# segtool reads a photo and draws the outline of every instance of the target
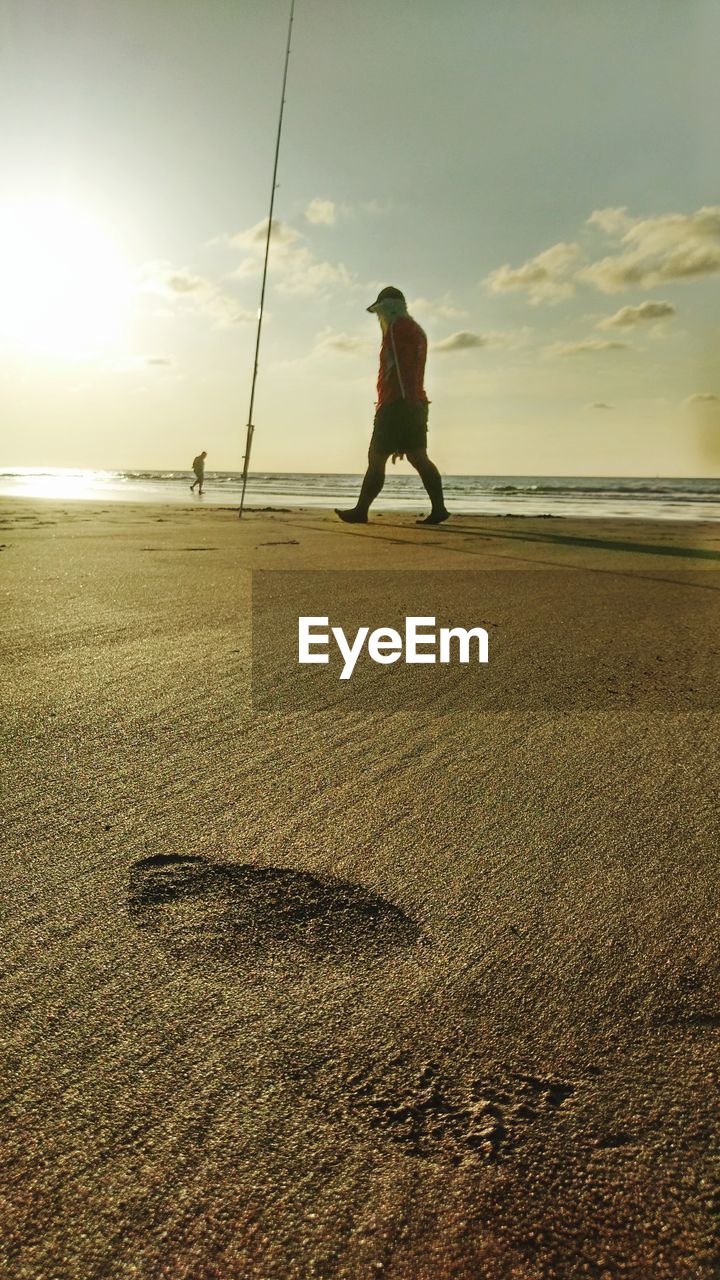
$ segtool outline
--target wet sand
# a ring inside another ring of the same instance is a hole
[[[644,573],[673,626],[682,624],[681,598],[720,589],[720,528],[714,526],[458,516],[439,530],[418,529],[405,514],[349,530],[325,512],[248,513],[192,508],[9,501],[0,516],[3,622],[10,700],[5,720],[3,970],[5,1119],[1,1152],[2,1280],[366,1280],[380,1276],[401,1280],[709,1280],[720,1275],[720,1191],[715,1167],[720,986],[717,925],[718,713],[707,710],[405,711],[367,717],[348,710],[254,712],[250,697],[250,569],[545,570],[550,585],[580,567],[601,577]]]

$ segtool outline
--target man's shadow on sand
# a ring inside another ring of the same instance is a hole
[[[524,523],[516,529],[495,530],[486,526],[463,525],[457,521],[463,518],[459,517],[446,524],[433,529],[431,533],[445,539],[454,534],[461,534],[468,539],[530,542],[652,555],[715,561],[720,563],[720,552],[708,548],[672,545],[667,543],[653,544],[613,538],[591,537],[560,533],[542,532],[525,528]],[[406,530],[410,528],[409,524],[383,521],[383,529],[396,528]],[[497,519],[531,519],[546,519],[551,517],[530,517],[514,516],[511,512]]]
[[[460,525],[453,523],[446,527],[448,533],[458,532],[471,536],[509,540],[531,541],[549,544],[573,546],[644,554],[708,560],[720,562],[720,552],[706,548],[682,546],[667,544],[651,544],[611,538],[588,537],[558,533],[529,532],[524,529],[499,531]]]

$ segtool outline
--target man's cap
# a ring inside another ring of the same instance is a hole
[[[366,309],[369,312],[376,312],[378,305],[387,299],[398,299],[405,303],[405,296],[399,289],[393,286],[387,286],[380,291],[374,303]]]

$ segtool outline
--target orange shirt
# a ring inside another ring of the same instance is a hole
[[[390,324],[384,334],[380,354],[380,367],[377,388],[378,395],[377,408],[401,399],[414,403],[420,402],[427,403],[427,397],[424,388],[424,373],[427,350],[427,338],[420,326],[410,316],[400,316]]]

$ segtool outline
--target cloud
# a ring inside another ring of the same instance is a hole
[[[305,211],[305,217],[308,222],[315,225],[332,225],[336,222],[337,214],[337,209],[334,201],[315,198],[310,202]]]
[[[355,335],[349,335],[345,333],[335,333],[326,329],[320,334],[313,350],[313,355],[324,351],[341,354],[364,354],[370,351],[374,344],[370,343],[369,339]]]
[[[287,263],[281,279],[277,285],[280,290],[289,294],[304,295],[312,295],[321,294],[336,287],[351,287],[354,279],[343,263],[335,264],[325,261],[316,261],[308,249],[303,248],[293,255],[292,261]]]
[[[204,296],[199,309],[204,313],[214,319],[217,327],[223,328],[233,326],[237,324],[255,324],[257,320],[257,310],[250,310],[241,306],[232,296],[213,289],[208,295]]]
[[[171,292],[184,293],[202,292],[207,286],[207,282],[200,277],[193,275],[184,269],[180,271],[170,273],[165,278],[165,285]]]
[[[613,315],[604,319],[599,323],[598,327],[603,329],[615,327],[630,327],[656,321],[676,314],[676,308],[668,302],[662,301],[655,302],[647,301],[635,306],[626,306],[622,308]]]
[[[612,340],[587,339],[576,342],[556,342],[546,349],[546,354],[550,356],[559,356],[563,357],[587,354],[601,354],[607,351],[621,350],[628,349],[628,343]]]
[[[466,331],[459,331],[440,341],[431,344],[431,349],[435,352],[448,352],[480,348],[485,347],[499,341],[499,335],[483,335]]]
[[[259,275],[262,271],[267,240],[268,219],[265,218],[246,230],[218,237],[215,242],[234,249],[240,249],[252,255],[243,259],[229,274],[229,279],[245,279]],[[270,260],[274,266],[280,260],[285,258],[302,239],[300,233],[286,223],[273,218],[271,226],[270,249]]]
[[[628,216],[626,207],[611,207],[601,210],[594,211],[587,220],[587,225],[591,227],[597,227],[608,236],[615,236],[625,232],[633,224],[633,219]]]
[[[620,242],[623,252],[603,258],[579,270],[576,278],[605,293],[619,292],[630,287],[655,287],[670,282],[688,280],[720,273],[720,206],[705,206],[694,213],[661,215],[656,217],[631,219],[624,210],[604,210],[595,212],[587,222]]]
[[[233,280],[239,280],[254,279],[262,273],[263,263],[263,256],[259,255],[255,257],[249,257],[242,260],[240,264],[229,273],[228,279]]]
[[[610,403],[602,402],[595,402],[585,406],[589,409],[594,410],[612,410],[616,407]]]
[[[615,251],[588,263],[588,254],[576,243],[560,243],[550,247],[516,268],[505,264],[489,274],[484,282],[492,293],[525,292],[532,303],[557,302],[574,294],[578,285],[583,284],[608,295],[632,288],[655,288],[670,283],[703,278],[720,273],[720,206],[705,206],[692,213],[678,213],[639,218],[631,216],[625,207],[611,207],[594,211],[586,221],[586,227],[609,240]],[[651,317],[638,315],[638,321]]]
[[[388,214],[391,210],[393,204],[387,200],[383,201],[373,198],[369,200],[358,202],[352,205],[345,202],[340,203],[329,199],[317,197],[310,201],[305,210],[304,217],[312,225],[334,225],[342,219],[365,218],[374,218]]]
[[[158,261],[144,264],[138,273],[138,288],[140,292],[158,296],[171,304],[169,314],[174,314],[177,307],[207,316],[215,322],[216,327],[225,327],[240,323],[248,323],[256,321],[256,313],[243,308],[234,297],[226,293],[213,281],[190,272],[187,268],[174,268],[168,262]]]
[[[440,301],[435,302],[424,297],[418,297],[408,301],[408,310],[411,315],[421,317],[425,319],[455,319],[465,317],[468,313],[454,306],[450,293],[446,293]]]
[[[646,253],[656,253],[692,242],[720,244],[720,206],[705,206],[693,214],[674,214],[642,219],[634,219],[623,237],[624,242],[639,245]]]
[[[303,241],[302,235],[287,224],[273,220],[270,244],[270,270],[280,291],[298,295],[313,295],[325,293],[335,287],[351,287],[355,279],[342,263],[335,264],[317,259]],[[264,219],[253,227],[228,237],[225,242],[232,247],[250,251],[251,257],[244,259],[229,277],[239,279],[258,273],[264,256],[269,220]]]
[[[581,253],[578,244],[558,243],[516,268],[506,264],[492,272],[484,280],[491,292],[498,293],[514,291],[526,291],[532,303],[555,302],[572,295],[575,287],[569,276]]]
[[[268,224],[269,219],[265,218],[244,231],[235,233],[222,238],[224,243],[236,248],[256,250],[260,249],[264,250],[267,238]],[[301,235],[292,226],[273,218],[271,226],[271,247],[290,246],[301,240]]]
[[[672,282],[702,277],[720,272],[720,248],[689,246],[665,255],[662,261],[648,263],[637,253],[605,257],[578,272],[578,279],[595,287],[598,291],[609,294],[636,287],[651,288]]]

